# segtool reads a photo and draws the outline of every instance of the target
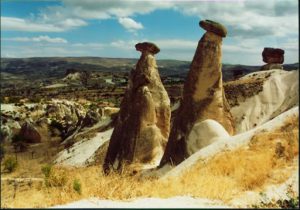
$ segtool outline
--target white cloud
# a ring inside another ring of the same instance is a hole
[[[150,1],[146,0],[141,1],[133,0],[63,0],[61,6],[50,6],[41,11],[37,16],[33,16],[29,19],[6,17],[1,17],[1,30],[11,30],[45,32],[60,32],[87,25],[87,21],[91,19],[96,19],[100,20],[111,19],[118,21],[126,30],[133,32],[140,30],[144,28],[143,22],[140,21],[137,16],[147,14],[157,10],[167,9],[176,11],[187,16],[193,16],[202,19],[209,19],[217,21],[223,24],[228,30],[228,37],[224,39],[223,50],[223,57],[225,62],[241,63],[243,61],[255,64],[261,61],[261,53],[264,47],[278,47],[286,50],[286,55],[290,56],[285,62],[298,60],[298,39],[293,37],[298,37],[299,24],[298,21],[298,1],[294,0],[270,0],[266,1],[256,0],[227,0],[223,2],[206,0],[200,1],[174,1],[169,0],[165,1],[155,0]],[[135,50],[134,46],[137,42],[148,41],[156,43],[161,49],[161,52],[157,55],[163,58],[171,58],[191,60],[195,51],[198,40],[186,40],[181,36],[175,39],[176,33],[172,38],[174,39],[168,39],[162,34],[163,39],[159,39],[160,35],[156,35],[156,39],[142,39],[136,35],[135,40],[117,40],[110,43],[77,43],[64,45],[64,50],[58,51],[70,55],[92,55],[117,56],[126,57],[139,55]],[[26,37],[17,37],[20,41],[26,42]],[[55,54],[55,51],[47,51],[45,55]],[[39,55],[43,49],[39,49],[35,56]],[[44,40],[43,42],[54,44]],[[11,51],[7,53],[16,53]],[[35,53],[32,50],[31,55]]]
[[[159,46],[163,51],[163,49],[172,50],[180,50],[178,49],[184,50],[188,49],[193,50],[195,50],[197,46],[197,41],[188,40],[180,39],[163,39],[161,40],[154,40],[153,42]]]
[[[138,30],[143,28],[142,23],[137,22],[130,17],[139,14],[147,14],[158,9],[167,9],[173,7],[173,3],[169,1],[163,2],[154,0],[154,1],[119,0],[84,0],[86,1],[78,0],[62,0],[62,6],[50,6],[41,10],[39,14],[33,15],[31,19],[24,19],[12,17],[2,17],[1,20],[2,24],[1,29],[6,30],[24,31],[33,32],[60,32],[87,25],[85,20],[94,19],[117,19],[123,27],[130,31]]]
[[[121,17],[123,18],[119,18],[118,21],[123,27],[130,31],[134,31],[136,30],[143,29],[143,25],[141,23],[137,22],[134,20],[130,18],[126,17]]]
[[[19,18],[9,17],[1,17],[1,30],[5,30],[24,31],[45,32],[57,32],[62,31],[62,29],[58,27],[51,24],[43,24],[31,22],[31,21]]]
[[[129,50],[134,48],[135,44],[136,44],[139,42],[135,40],[128,41],[120,40],[116,40],[118,41],[114,41],[110,43],[110,46],[121,49]]]
[[[141,40],[120,40],[114,41],[110,43],[110,46],[117,48],[124,49],[129,49],[127,50],[134,49],[135,51],[135,44],[139,43],[140,42],[152,42],[156,44],[161,50],[195,50],[197,46],[197,41],[180,39],[143,39]]]
[[[39,36],[37,37],[17,37],[7,38],[3,38],[0,40],[7,41],[24,42],[41,42],[58,43],[67,43],[69,42],[65,39],[58,37],[52,38],[48,36]]]
[[[78,27],[87,25],[88,24],[84,21],[80,19],[68,18],[64,20],[62,20],[59,22],[58,23],[59,26],[69,29],[70,28]]]
[[[272,35],[281,37],[293,34],[298,34],[298,12],[296,8],[298,7],[298,1],[292,0],[271,0],[267,1],[255,0],[246,0],[244,1],[230,1],[222,3],[218,1],[192,2],[191,1],[185,2],[181,1],[176,3],[176,10],[188,16],[197,16],[202,19],[210,19],[222,23],[228,30],[228,37],[255,37]]]
[[[8,31],[17,31],[38,32],[60,32],[65,31],[78,27],[88,25],[85,21],[78,19],[66,18],[68,19],[62,19],[59,21],[54,21],[50,19],[47,20],[48,17],[45,14],[44,18],[44,20],[40,19],[34,20],[29,20],[20,18],[10,17],[1,17],[1,30]]]
[[[297,51],[299,50],[298,45],[299,47],[299,39],[297,38],[289,38],[283,42],[282,45],[283,48],[289,50],[293,51]]]
[[[67,40],[66,40],[62,38],[57,37],[55,38],[51,38],[48,36],[40,36],[38,37],[33,37],[32,40],[36,42],[44,42],[42,41],[53,43],[67,43]]]
[[[228,0],[223,2],[203,0],[204,1],[190,1],[170,0],[166,1],[154,0],[112,0],[84,0],[62,0],[62,6],[50,6],[41,11],[37,18],[30,20],[26,20],[18,18],[6,18],[2,20],[3,29],[29,31],[63,31],[87,25],[86,19],[115,19],[127,29],[132,31],[142,29],[143,27],[142,23],[136,21],[131,18],[137,15],[142,15],[150,13],[156,10],[167,9],[171,9],[189,16],[196,16],[202,19],[209,19],[217,21],[225,25],[228,29],[228,37],[252,37],[273,35],[283,37],[291,34],[298,35],[298,1],[294,0],[268,0],[268,2],[257,0]]]
[[[87,48],[92,49],[103,49],[105,46],[105,44],[101,43],[74,43],[70,45],[73,47],[80,48],[85,49],[83,48],[89,49]]]
[[[36,37],[30,37],[32,38],[26,37],[20,37],[4,38],[0,39],[4,41],[8,41],[25,42],[41,42],[58,43],[67,43],[67,40],[58,37],[52,38],[48,36],[40,36]]]
[[[118,18],[123,17],[127,17],[132,16],[138,14],[147,14],[158,9],[168,9],[174,6],[172,1],[162,1],[156,0],[148,1],[142,0],[144,1],[136,0],[100,0],[102,1],[96,0],[84,0],[86,1],[78,0],[62,0],[65,6],[63,9],[69,10],[67,11],[80,18],[84,18],[105,19],[113,17],[117,17]]]

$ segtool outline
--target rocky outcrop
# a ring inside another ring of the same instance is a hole
[[[0,141],[5,142],[11,142],[12,138],[15,134],[19,133],[19,132],[21,128],[20,124],[16,121],[12,120],[10,117],[6,117],[2,115],[1,114],[0,138],[1,139]]]
[[[160,51],[155,44],[146,42],[136,44],[136,50],[141,51],[141,56],[135,68],[131,71],[128,88],[123,99],[113,133],[111,137],[103,168],[107,174],[112,168],[117,169],[121,169],[124,165],[129,164],[141,167],[151,166],[154,167],[158,165],[163,153],[169,135],[170,125],[170,101],[166,91],[161,81],[158,71],[156,61],[154,55]]]
[[[223,138],[228,137],[229,137],[229,135],[222,125],[221,125],[216,121],[209,119],[202,121],[195,124],[192,129],[188,137],[187,142],[187,151],[188,155],[192,155],[194,153],[218,140],[218,138],[223,137]]]
[[[64,100],[58,101],[54,100],[47,104],[47,105],[45,109],[47,119],[48,118],[50,118],[51,122],[50,124],[51,130],[55,129],[55,130],[59,131],[60,135],[63,140],[72,135],[75,131],[81,127],[82,122],[86,115],[86,111],[85,110],[80,104]],[[86,122],[88,125],[92,121],[88,122],[89,117],[86,117]]]
[[[0,129],[1,127],[0,134],[0,140],[1,138],[0,142],[6,142],[10,140],[11,140],[12,132],[9,126],[1,124],[1,125]]]
[[[120,108],[112,107],[103,107],[99,109],[99,112],[102,119],[104,119],[108,117],[112,117],[110,116],[117,114],[120,110]]]
[[[277,48],[264,48],[263,52],[262,53],[263,61],[268,64],[261,67],[261,70],[280,69],[283,69],[282,65],[284,61],[284,50]]]
[[[287,110],[299,104],[299,70],[285,71],[277,69],[278,70],[273,70],[257,72],[252,73],[244,76],[235,81],[231,81],[224,85],[224,88],[228,101],[231,105],[231,112],[234,118],[236,133],[237,134],[250,130],[267,122]]]
[[[69,103],[66,101],[52,101],[54,102],[48,104],[46,108],[46,116],[55,119],[59,121],[64,121],[67,123],[71,123],[73,124],[77,122],[80,117],[84,117],[85,116],[85,112],[82,106],[78,104],[74,103]]]
[[[227,131],[230,135],[234,133],[234,128],[233,119],[229,110],[229,106],[226,100],[222,84],[222,74],[221,67],[222,53],[221,49],[222,41],[222,37],[225,37],[227,33],[225,27],[218,23],[211,21],[201,21],[200,26],[207,30],[199,42],[184,86],[183,98],[174,120],[168,143],[164,155],[160,164],[161,166],[167,163],[178,164],[190,155],[187,151],[188,137],[195,124],[208,119],[214,120],[221,124]]]
[[[27,143],[40,143],[41,141],[41,136],[37,129],[35,128],[33,124],[28,121],[26,121],[22,126],[20,131],[19,134],[20,138],[21,138]]]
[[[92,126],[101,120],[101,117],[99,113],[93,110],[89,110],[86,114],[85,118],[83,120],[83,125],[81,126],[86,127],[90,127]]]

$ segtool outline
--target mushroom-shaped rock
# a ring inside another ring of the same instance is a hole
[[[209,20],[203,20],[199,22],[200,27],[201,27],[207,31],[211,32],[218,35],[222,37],[226,37],[227,33],[227,29],[222,25],[219,23]]]
[[[199,42],[184,85],[183,96],[173,122],[171,131],[164,155],[159,166],[162,166],[168,163],[174,164],[178,164],[191,155],[191,152],[187,150],[188,142],[188,137],[195,124],[210,119],[215,120],[223,126],[230,135],[234,134],[234,123],[227,100],[224,93],[222,77],[222,39],[226,34],[226,29],[219,24],[208,21],[204,21],[199,23],[209,30],[204,34]]]
[[[160,79],[154,54],[159,52],[159,48],[155,44],[149,43],[139,43],[135,46],[137,50],[143,52],[136,66],[130,73],[128,88],[121,103],[120,109],[111,138],[103,166],[105,173],[109,173],[113,169],[122,169],[125,165],[131,169],[138,170],[144,168],[156,167],[159,163],[169,136],[170,126],[170,118],[171,114],[169,97]]]
[[[160,50],[158,46],[153,43],[149,42],[141,42],[143,43],[139,43],[135,45],[136,50],[142,52],[142,53],[147,52],[148,52],[154,55],[154,54],[158,54],[156,53],[160,52]]]
[[[264,48],[263,53],[262,51],[263,60],[264,62],[269,64],[273,63],[282,64],[284,61],[284,50],[277,48]]]
[[[189,155],[190,155],[211,144],[218,140],[218,138],[223,137],[229,137],[228,133],[221,124],[214,120],[208,119],[201,122],[196,123],[193,127],[188,137],[187,142],[187,151]]]

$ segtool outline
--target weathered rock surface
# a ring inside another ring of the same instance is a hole
[[[265,63],[270,64],[282,64],[284,61],[284,50],[277,48],[264,48],[263,53],[262,51],[263,60]]]
[[[168,143],[164,155],[160,164],[161,166],[167,163],[178,164],[189,156],[187,149],[187,139],[194,125],[199,122],[209,119],[219,122],[227,131],[230,135],[234,133],[234,128],[233,119],[229,110],[229,106],[226,100],[222,84],[222,74],[221,67],[222,53],[221,49],[222,41],[222,36],[226,35],[223,29],[224,33],[216,33],[215,31],[225,27],[213,27],[217,24],[209,24],[209,30],[203,36],[199,42],[184,86],[183,98],[174,120]],[[204,25],[206,30],[207,21],[200,22],[200,26]]]
[[[152,165],[154,167],[158,165],[164,150],[169,135],[170,125],[170,101],[167,93],[160,79],[154,54],[159,52],[159,48],[155,45],[151,43],[137,43],[136,50],[141,51],[142,54],[136,66],[131,72],[128,88],[123,99],[115,127],[111,138],[103,167],[107,174],[112,168],[119,169],[128,163],[140,167]]]
[[[76,123],[80,117],[84,117],[85,116],[85,112],[82,106],[81,106],[77,104],[68,103],[65,101],[58,102],[57,100],[57,102],[53,102],[48,104],[46,108],[46,115],[51,118],[53,118],[60,121],[66,121],[66,123]]]
[[[20,131],[19,134],[19,135],[25,142],[30,143],[40,143],[41,141],[41,136],[37,129],[35,128],[33,124],[28,121],[26,121],[22,126]]]
[[[203,148],[211,144],[216,141],[220,137],[229,137],[229,135],[222,125],[221,125],[216,121],[209,119],[206,120],[202,121],[195,124],[192,129],[187,139],[187,152],[190,156],[191,155]]]
[[[99,113],[93,110],[89,110],[86,114],[85,118],[83,120],[83,126],[86,127],[90,127],[92,126],[101,120],[101,117]]]
[[[1,140],[0,141],[3,142],[9,141],[11,140],[12,132],[9,126],[5,125],[1,125],[0,136]]]
[[[110,107],[104,107],[100,108],[99,112],[102,119],[104,119],[108,117],[110,117],[115,114],[117,114],[120,110],[120,108]]]
[[[47,118],[51,119],[50,127],[51,125],[51,130],[55,129],[55,130],[59,131],[60,135],[62,139],[65,139],[71,135],[78,129],[82,126],[83,119],[86,118],[86,126],[90,126],[88,124],[93,122],[89,121],[88,122],[89,116],[86,117],[86,111],[80,104],[67,101],[64,100],[60,101],[53,101],[47,104],[45,110]]]

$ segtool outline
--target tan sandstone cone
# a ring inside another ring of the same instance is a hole
[[[141,51],[142,54],[135,68],[131,72],[127,91],[121,104],[120,111],[113,133],[111,137],[103,168],[106,174],[112,169],[121,169],[124,164],[133,164],[141,166],[149,165],[155,167],[158,165],[164,151],[170,130],[170,101],[167,93],[161,81],[158,71],[156,61],[154,55],[160,51],[158,47],[152,43],[145,42],[136,44],[136,50]]]
[[[187,139],[191,130],[196,123],[209,119],[219,122],[227,131],[230,135],[234,133],[234,128],[233,119],[229,111],[229,107],[225,96],[222,84],[222,53],[221,49],[222,41],[222,37],[225,37],[227,33],[226,29],[220,24],[207,20],[200,22],[200,26],[208,31],[203,36],[199,42],[184,86],[183,96],[176,116],[174,120],[170,135],[164,155],[160,164],[162,166],[167,163],[178,164],[188,157],[187,146]]]

